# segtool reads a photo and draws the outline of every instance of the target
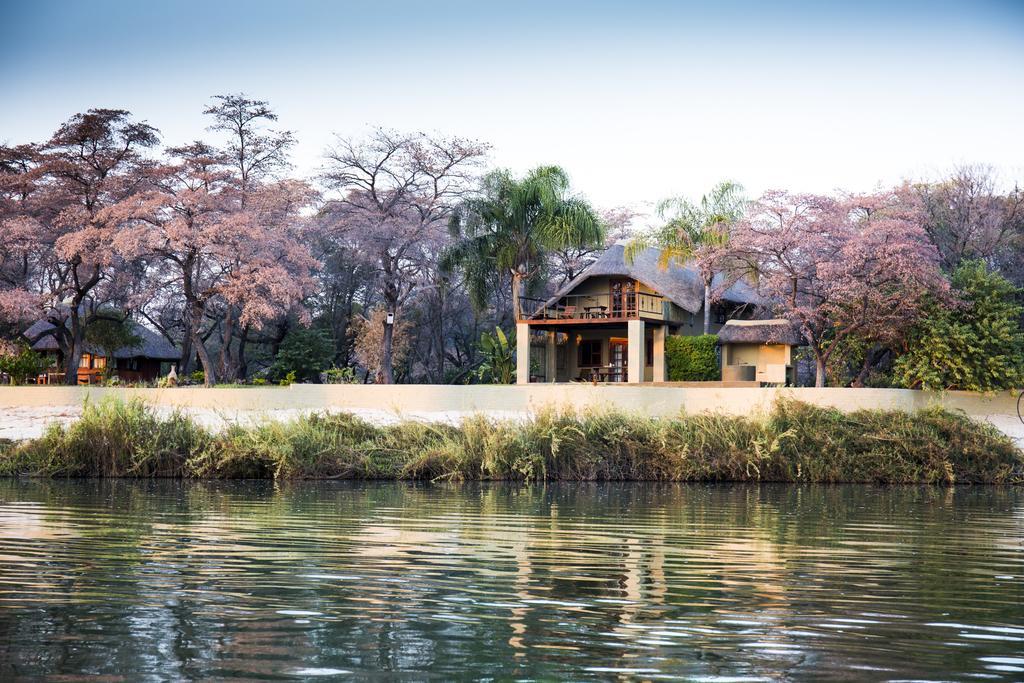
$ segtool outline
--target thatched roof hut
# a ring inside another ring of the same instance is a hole
[[[779,344],[792,346],[804,344],[805,341],[799,331],[789,320],[781,319],[753,320],[742,320],[734,319],[726,322],[718,333],[718,340],[720,344]]]
[[[146,358],[164,361],[179,361],[182,354],[169,342],[156,332],[132,321],[132,333],[141,340],[138,345],[116,349],[113,356],[120,359],[135,358]],[[55,335],[47,332],[56,329],[53,324],[45,320],[39,320],[25,331],[24,335],[28,340],[36,339],[31,348],[36,351],[43,352],[57,352],[58,346]],[[106,352],[87,342],[82,350],[86,353],[104,356]]]
[[[551,302],[569,294],[589,278],[603,276],[631,278],[638,281],[690,313],[697,313],[703,308],[704,287],[698,270],[690,265],[680,265],[673,261],[664,269],[659,262],[661,254],[659,249],[653,247],[640,251],[630,263],[625,256],[625,244],[616,244],[604,251],[598,259],[575,278],[563,286],[551,298]],[[746,283],[740,280],[728,286],[724,275],[718,274],[712,284],[712,289],[720,294],[719,299],[741,304],[761,304],[763,299]]]

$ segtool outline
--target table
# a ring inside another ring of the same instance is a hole
[[[584,309],[587,313],[587,317],[594,318],[602,318],[606,317],[607,306],[601,305],[596,305],[592,306],[585,306]]]

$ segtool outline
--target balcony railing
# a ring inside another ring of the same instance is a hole
[[[555,300],[546,300],[524,297],[520,299],[520,310],[517,316],[520,320],[568,321],[611,321],[635,319],[646,319],[661,320],[665,319],[665,300],[661,295],[636,292],[613,296],[609,294],[568,295]]]

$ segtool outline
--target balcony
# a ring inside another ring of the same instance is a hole
[[[614,296],[610,294],[591,294],[569,295],[554,299],[537,299],[525,297],[520,299],[520,309],[517,313],[517,321],[528,321],[532,324],[577,323],[602,323],[617,322],[640,319],[651,320],[666,320],[666,300],[662,295],[634,292]]]

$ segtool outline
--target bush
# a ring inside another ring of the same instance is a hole
[[[482,333],[478,347],[479,352],[483,360],[477,371],[477,379],[484,384],[512,384],[516,382],[515,338],[506,336],[500,327],[495,327],[495,334],[491,335],[487,331]]]
[[[893,374],[896,382],[902,386],[934,390],[957,389],[975,391],[996,391],[1024,386],[1024,332],[1019,325],[1023,309],[1014,299],[1022,292],[998,273],[989,272],[983,261],[966,261],[953,274],[952,284],[962,303],[949,309],[933,303],[908,339],[908,351],[896,361]]]
[[[329,334],[323,330],[307,328],[293,328],[286,336],[280,346],[275,360],[268,373],[270,379],[283,380],[291,376],[291,381],[305,382],[318,380],[320,373],[331,366],[334,354],[334,344]]]
[[[14,384],[24,384],[28,378],[36,376],[46,370],[50,363],[46,357],[34,351],[26,344],[0,344],[0,374],[5,374],[9,376]]]
[[[720,367],[717,352],[717,335],[701,335],[699,336],[667,336],[665,344],[666,363],[669,381],[712,381],[720,379]]]
[[[327,384],[353,384],[360,383],[354,369],[350,367],[339,368],[333,367],[328,369],[321,374],[321,381]]]

